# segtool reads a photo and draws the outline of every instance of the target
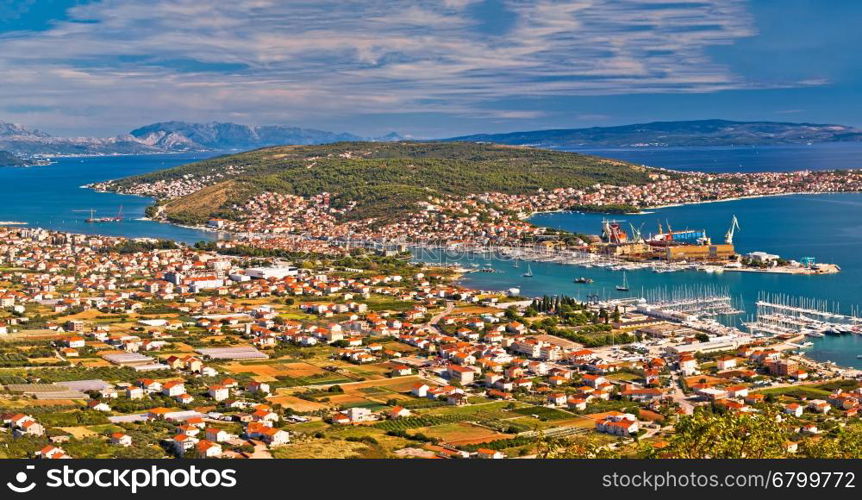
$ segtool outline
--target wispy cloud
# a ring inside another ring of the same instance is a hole
[[[698,0],[691,2],[656,0],[507,0],[500,2],[516,19],[506,34],[486,34],[470,9],[478,0],[412,1],[374,0],[156,0],[149,2],[104,1],[71,8],[67,19],[42,32],[11,32],[0,36],[0,71],[5,75],[0,90],[0,109],[31,109],[30,113],[11,113],[24,121],[42,122],[48,117],[69,124],[91,125],[94,120],[123,123],[178,117],[197,120],[229,117],[255,122],[299,122],[310,117],[384,113],[445,113],[462,116],[537,117],[542,111],[507,110],[503,102],[516,97],[598,95],[664,92],[700,92],[759,87],[709,58],[707,50],[755,34],[744,0]]]

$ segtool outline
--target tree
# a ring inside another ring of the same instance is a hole
[[[832,437],[823,437],[817,440],[806,439],[800,446],[799,454],[807,458],[830,459],[857,459],[862,458],[862,428],[858,425],[852,425],[838,430],[836,436]]]
[[[519,319],[519,317],[517,309],[515,306],[509,306],[505,311],[505,317],[509,320],[514,321],[518,319]]]
[[[614,309],[612,316],[612,318],[613,322],[618,323],[619,323],[621,319],[621,315],[620,310],[618,304]]]
[[[596,435],[585,434],[568,439],[553,439],[547,438],[540,441],[537,448],[537,457],[543,459],[572,459],[595,458],[611,459],[612,458],[624,458],[625,455],[617,449],[612,448],[604,441]]]
[[[698,459],[737,459],[741,458],[754,459],[783,458],[787,453],[785,444],[787,440],[786,431],[777,420],[774,411],[755,414],[736,412],[729,412],[719,415],[700,410],[689,416],[682,416],[675,427],[676,431],[666,448],[661,449],[661,456],[667,458]]]
[[[609,316],[608,312],[605,308],[601,307],[599,313],[599,318],[603,323],[607,324],[609,320]]]

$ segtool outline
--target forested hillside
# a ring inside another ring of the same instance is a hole
[[[350,217],[390,217],[412,208],[416,202],[432,195],[464,195],[487,192],[519,194],[563,187],[586,187],[596,183],[639,184],[649,181],[649,169],[623,162],[586,155],[529,148],[467,143],[419,143],[409,142],[387,143],[347,142],[318,146],[286,146],[266,148],[238,154],[219,157],[154,173],[114,181],[106,188],[127,192],[145,193],[145,186],[160,183],[167,188],[149,194],[163,199],[166,215],[171,219],[184,222],[199,222],[213,214],[225,215],[225,208],[265,191],[311,196],[325,192],[333,194],[334,205],[356,202],[357,206]],[[183,185],[183,191],[171,192],[172,185]]]

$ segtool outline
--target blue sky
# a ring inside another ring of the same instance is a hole
[[[393,130],[416,137],[442,137],[479,132],[613,125],[646,121],[712,118],[828,122],[862,126],[862,59],[856,55],[862,36],[855,20],[862,18],[862,2],[851,0],[295,0],[0,0],[0,118],[58,134],[113,135],[156,120],[231,121],[253,124],[284,124],[372,135]]]

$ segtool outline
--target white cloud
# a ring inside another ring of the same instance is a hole
[[[526,96],[605,95],[652,92],[698,92],[758,87],[711,60],[706,49],[755,34],[743,0],[699,0],[690,4],[660,0],[505,0],[506,7],[517,17],[506,34],[485,34],[466,10],[476,0],[414,1],[370,0],[232,0],[154,0],[150,2],[105,1],[72,8],[69,22],[58,22],[52,29],[36,33],[16,32],[0,36],[0,70],[6,75],[0,89],[0,107],[39,106],[57,111],[33,111],[17,118],[41,120],[59,112],[85,120],[125,123],[168,118],[209,119],[246,115],[251,122],[299,122],[309,117],[380,113],[435,112],[469,116],[527,117],[541,115],[541,111],[509,111],[500,101]]]

